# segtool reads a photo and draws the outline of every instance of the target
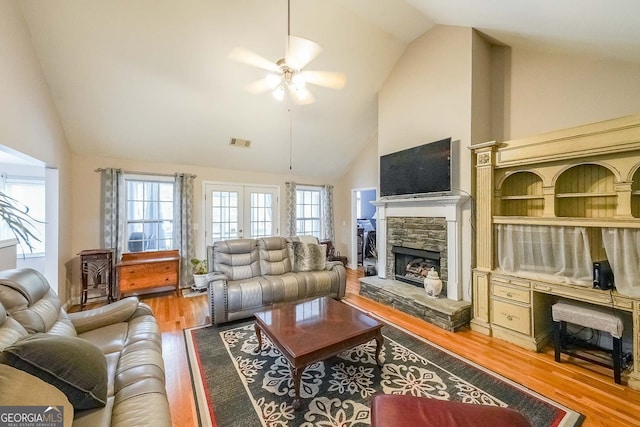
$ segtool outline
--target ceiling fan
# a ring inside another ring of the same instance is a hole
[[[287,19],[287,39],[285,49],[285,57],[273,62],[247,49],[240,47],[235,48],[228,54],[229,58],[239,62],[267,70],[268,74],[263,78],[248,85],[244,88],[250,93],[259,94],[270,91],[277,100],[283,100],[287,91],[295,104],[309,104],[315,102],[315,98],[307,88],[307,83],[334,89],[343,89],[347,78],[343,73],[335,72],[302,70],[308,64],[321,52],[322,48],[316,43],[307,39],[290,35],[290,0],[288,0]]]

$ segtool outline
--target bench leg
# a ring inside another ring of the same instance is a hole
[[[621,384],[621,379],[622,357],[622,340],[619,338],[613,338],[613,358],[614,376],[614,380],[616,384]]]
[[[566,322],[554,322],[554,339],[555,361],[560,363],[560,357],[562,345],[562,328],[561,324]],[[564,326],[566,327],[566,323]]]

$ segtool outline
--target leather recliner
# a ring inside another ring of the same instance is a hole
[[[106,406],[95,409],[75,410],[73,417],[73,426],[171,426],[171,418],[165,385],[165,372],[159,326],[149,307],[133,296],[96,309],[67,314],[56,295],[43,275],[31,268],[0,271],[0,352],[34,334],[44,334],[48,336],[75,337],[88,341],[103,351],[107,368],[107,385]],[[12,391],[3,389],[2,404],[24,405],[17,396],[12,402]],[[44,387],[32,390],[32,394],[45,393]]]

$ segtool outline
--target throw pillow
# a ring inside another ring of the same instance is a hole
[[[326,265],[326,245],[314,244],[293,241],[292,243],[293,249],[293,259],[294,263],[293,270],[297,272],[316,271],[324,270]]]
[[[45,382],[40,379],[21,370],[12,367],[8,365],[0,364],[0,390],[4,390],[0,395],[0,406],[40,406],[47,409],[44,412],[54,411],[61,416],[64,427],[71,427],[74,416],[74,410],[65,394],[52,385]]]
[[[0,353],[0,362],[31,374],[54,386],[64,393],[76,410],[104,407],[107,400],[107,366],[105,357],[101,349],[81,338],[37,333],[18,341]]]

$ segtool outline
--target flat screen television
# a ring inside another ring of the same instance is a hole
[[[451,191],[451,137],[441,140],[381,156],[380,161],[380,197],[407,195],[425,195],[431,193],[447,193]]]

